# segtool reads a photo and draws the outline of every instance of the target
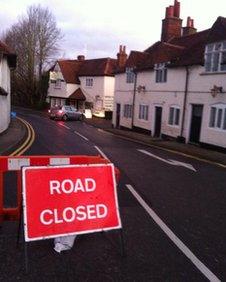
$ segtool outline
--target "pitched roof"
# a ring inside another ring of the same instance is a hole
[[[73,92],[68,98],[78,100],[86,100],[86,98],[82,90],[80,89],[82,88],[79,88]]]
[[[16,66],[16,56],[6,44],[1,41],[0,42],[0,53],[1,53],[7,56],[8,63],[10,68],[15,68]]]
[[[79,60],[58,60],[58,63],[60,67],[62,74],[64,78],[67,83],[80,84],[79,76],[114,76],[114,71],[116,67],[117,63],[117,59],[105,58],[99,58],[101,59]],[[49,69],[52,70],[53,68]]]
[[[84,60],[79,70],[78,75],[79,76],[113,76],[113,72],[116,66],[117,61],[116,59],[106,58],[102,58],[98,59]]]
[[[205,48],[206,44],[219,41],[226,40],[226,18],[218,17],[212,27],[203,31],[188,35],[173,38],[167,42],[163,42],[159,41],[155,43],[151,46],[142,52],[131,51],[125,67],[131,66],[136,67],[136,70],[152,69],[155,64],[163,62],[170,62],[169,66],[177,66],[200,65],[204,65],[204,56]],[[126,70],[125,69],[120,71],[123,72]]]
[[[62,74],[66,82],[69,83],[76,84],[80,84],[80,82],[77,75],[78,72],[81,64],[82,63],[76,60],[59,60],[58,63],[60,67]]]

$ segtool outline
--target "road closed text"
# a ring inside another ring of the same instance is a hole
[[[37,166],[25,167],[22,169],[23,191],[24,215],[25,222],[24,227],[26,241],[36,240],[64,236],[67,234],[83,234],[93,232],[98,232],[101,230],[108,230],[120,228],[121,224],[118,207],[115,177],[115,169],[113,164],[95,164],[85,165],[42,166]]]
[[[106,205],[102,204],[98,204],[96,205],[92,205],[82,206],[82,205],[75,208],[71,207],[67,207],[61,212],[60,212],[56,209],[51,210],[49,209],[43,210],[40,215],[40,220],[42,224],[47,225],[54,224],[52,223],[59,224],[65,222],[72,222],[76,220],[81,221],[87,220],[98,219],[106,217],[108,212]]]
[[[102,204],[90,205],[80,205],[76,207],[66,207],[61,211],[56,208],[51,210],[52,209],[47,209],[43,210],[40,214],[40,222],[45,225],[55,224],[59,224],[65,222],[72,222],[76,220],[80,221],[98,219],[106,217],[108,212],[106,205]],[[69,179],[65,179],[61,182],[57,180],[49,180],[49,191],[50,195],[67,194],[78,193],[82,192],[83,193],[89,193],[95,191],[96,187],[96,183],[94,179],[90,178],[86,178],[82,179],[78,178],[74,180]]]

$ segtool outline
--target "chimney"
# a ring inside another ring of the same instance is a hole
[[[77,58],[78,61],[84,61],[85,60],[85,56],[83,55],[78,55]]]
[[[166,8],[166,12],[165,19],[162,20],[162,28],[161,41],[166,42],[170,40],[171,38],[176,37],[180,37],[181,35],[182,23],[182,19],[180,19],[180,2],[179,2],[176,0],[175,0],[174,5]]]
[[[120,68],[125,66],[125,65],[127,58],[126,50],[126,46],[124,46],[120,45],[119,49],[119,53],[117,53],[117,63]]]
[[[194,20],[189,17],[187,17],[187,23],[186,27],[183,27],[183,36],[193,34],[197,32],[197,30],[198,29],[194,28]]]

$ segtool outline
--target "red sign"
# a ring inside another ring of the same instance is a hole
[[[42,167],[24,167],[22,170],[24,211],[25,241],[29,241],[55,237],[72,234],[79,234],[121,228],[121,222],[119,213],[116,186],[114,170],[113,164],[99,164],[97,165],[81,165]]]

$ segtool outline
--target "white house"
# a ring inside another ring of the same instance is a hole
[[[83,109],[88,108],[92,109],[93,113],[97,115],[104,116],[112,113],[113,109],[114,85],[115,82],[114,73],[116,66],[126,61],[127,56],[125,52],[125,48],[120,47],[120,50],[118,54],[118,59],[104,58],[86,60],[84,56],[81,55],[77,57],[77,60],[59,60],[50,71],[50,77],[48,93],[48,97],[52,106],[56,104],[58,105],[69,104],[75,105],[79,109]]]
[[[11,100],[10,97],[10,69],[16,67],[16,55],[12,53],[6,45],[0,41],[0,133],[4,131],[8,128],[10,121]]]
[[[161,41],[157,42],[143,52],[131,52],[124,68],[118,69],[115,79],[115,95],[113,119],[114,126],[128,128],[145,132],[158,137],[176,138],[183,141],[226,148],[226,18],[218,17],[212,27],[198,33],[194,27],[194,21],[188,16],[186,27],[182,27],[182,21],[180,17],[180,3],[176,0],[173,6],[166,7],[166,16],[163,20]]]

